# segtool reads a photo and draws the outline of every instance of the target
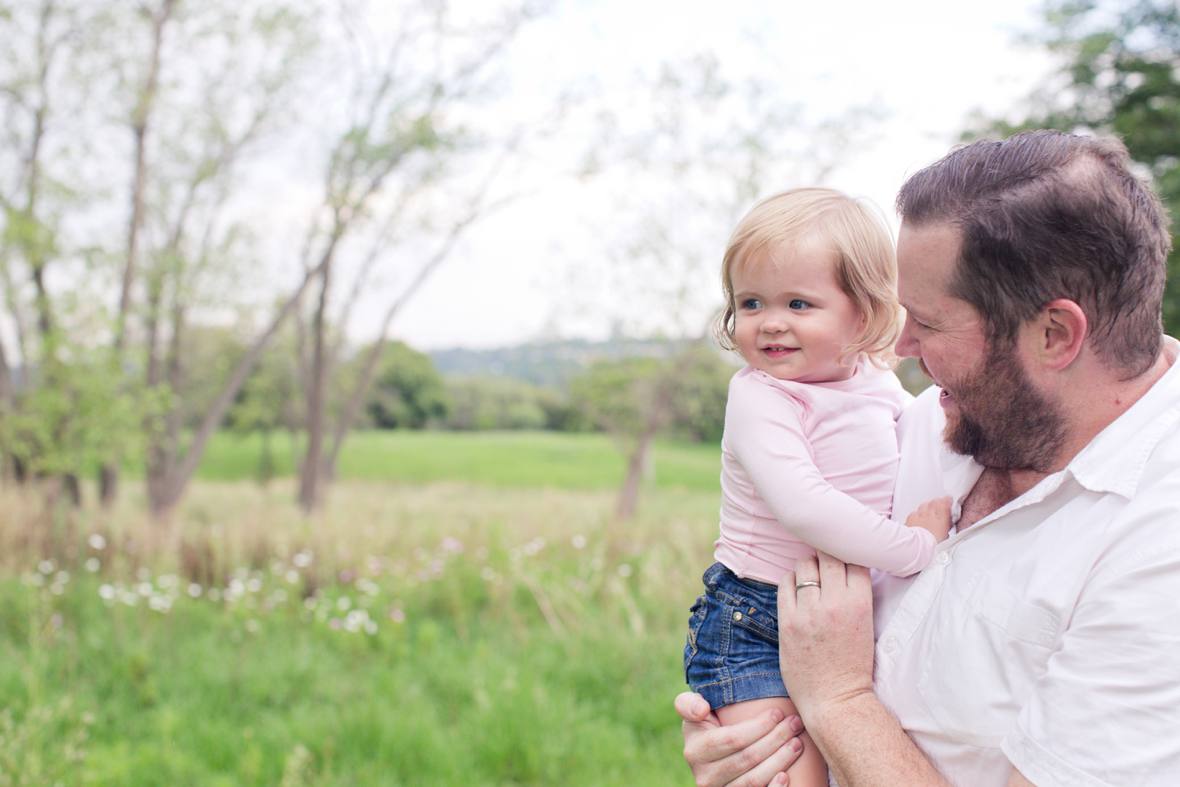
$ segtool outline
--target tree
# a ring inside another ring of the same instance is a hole
[[[264,485],[274,477],[276,465],[273,448],[273,436],[275,431],[282,429],[287,431],[294,451],[295,435],[301,425],[302,396],[295,359],[292,330],[284,330],[262,356],[236,397],[226,419],[228,427],[239,434],[261,434],[261,447],[256,475],[258,481]]]
[[[519,144],[519,132],[497,141],[475,131],[471,121],[485,111],[495,69],[518,30],[538,12],[528,4],[493,9],[482,21],[460,25],[447,5],[423,1],[406,7],[392,42],[371,41],[353,33],[368,59],[344,70],[348,86],[347,122],[337,134],[326,159],[322,202],[309,226],[305,259],[319,261],[314,303],[301,326],[304,351],[301,361],[307,393],[307,452],[300,466],[299,503],[307,513],[319,507],[325,481],[331,477],[344,440],[360,412],[387,341],[389,326],[404,304],[442,264],[468,226],[506,202],[504,197],[489,194],[504,162]],[[328,325],[345,326],[377,263],[394,261],[396,250],[409,257],[412,272],[399,295],[387,303],[376,342],[369,347],[344,406],[332,424],[327,417],[328,384],[339,358],[344,335],[329,336]],[[345,299],[334,304],[341,259],[350,244],[365,250]],[[330,319],[335,305],[341,318]]]
[[[1017,120],[975,117],[965,139],[994,134],[1004,135],[1035,128],[1115,134],[1122,138],[1132,157],[1143,165],[1173,218],[1173,244],[1164,303],[1165,330],[1174,335],[1180,330],[1180,248],[1176,248],[1180,220],[1180,70],[1176,54],[1180,51],[1180,7],[1172,0],[1135,0],[1121,3],[1110,0],[1057,0],[1048,6],[1045,16],[1046,28],[1038,39],[1062,60],[1060,68],[1033,93]]]
[[[121,418],[128,410],[139,411],[140,389],[123,392],[109,384],[113,370],[93,358],[95,329],[103,323],[92,299],[61,297],[52,291],[53,279],[86,274],[94,256],[70,221],[94,194],[93,186],[75,177],[90,159],[89,136],[83,131],[95,108],[90,96],[98,80],[85,66],[85,48],[94,7],[65,0],[43,0],[0,10],[0,34],[8,44],[0,57],[0,103],[5,119],[0,155],[0,215],[0,286],[15,340],[14,353],[0,344],[0,415],[3,421],[0,451],[8,457],[11,470],[19,477],[57,475],[69,498],[80,499],[79,474],[101,446],[118,448],[137,435]],[[19,362],[20,378],[12,371]]]
[[[422,429],[431,422],[444,418],[449,406],[443,380],[436,370],[429,357],[414,350],[401,342],[392,342],[386,347],[368,399],[366,408],[373,425],[381,429]]]
[[[128,319],[131,313],[131,295],[137,272],[139,243],[144,224],[148,133],[157,103],[165,32],[172,21],[178,0],[160,0],[157,6],[143,8],[150,30],[151,42],[142,79],[135,93],[135,102],[127,122],[133,137],[133,163],[131,174],[129,221],[118,308],[115,317],[112,369],[117,372],[123,368]],[[100,469],[100,498],[104,504],[112,503],[116,493],[117,477],[117,458],[105,460]]]
[[[459,376],[446,379],[447,409],[445,428],[457,430],[500,430],[575,429],[574,416],[565,398],[559,391],[534,385],[524,381],[502,376]]]
[[[698,342],[685,345],[669,357],[633,358],[597,362],[571,382],[571,399],[575,407],[586,413],[591,420],[613,436],[626,457],[626,469],[615,507],[615,517],[621,521],[630,518],[636,511],[642,479],[650,467],[652,443],[659,434],[676,428],[701,437],[720,438],[728,383],[733,371],[707,343]]]
[[[227,299],[257,250],[235,202],[249,182],[243,175],[264,156],[293,110],[305,70],[316,47],[311,34],[312,18],[287,5],[258,2],[244,4],[218,0],[197,4],[170,0],[158,0],[137,17],[116,16],[107,21],[106,33],[140,42],[129,58],[116,55],[114,66],[125,74],[111,89],[133,143],[128,172],[129,217],[120,262],[111,354],[116,370],[134,369],[149,390],[164,392],[169,406],[161,416],[144,422],[148,503],[154,517],[165,518],[181,497],[215,428],[221,423],[248,374],[319,270],[307,271],[270,320],[251,325],[255,334],[223,376],[201,372],[216,381],[213,395],[196,417],[186,389],[194,374],[193,358],[185,352],[192,315],[206,309],[238,305]],[[107,461],[102,474],[104,493],[114,492],[113,462]],[[185,420],[194,421],[191,437],[184,435]],[[109,42],[102,53],[123,51]]]

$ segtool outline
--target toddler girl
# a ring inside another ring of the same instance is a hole
[[[780,677],[777,638],[777,582],[797,559],[822,550],[844,561],[906,576],[924,568],[950,527],[949,501],[925,505],[904,525],[889,519],[898,455],[894,423],[909,398],[888,366],[899,328],[894,248],[888,230],[868,207],[836,191],[805,187],[776,195],[756,205],[734,231],[723,261],[722,278],[727,305],[717,330],[723,345],[738,352],[747,364],[730,382],[722,449],[720,536],[715,545],[715,564],[704,573],[705,593],[693,604],[684,656],[687,682],[710,703],[723,724],[733,724],[778,705],[788,716],[796,712]],[[790,785],[827,785],[826,765],[806,735],[804,754],[790,770]]]

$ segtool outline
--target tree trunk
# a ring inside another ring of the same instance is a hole
[[[126,339],[126,328],[131,308],[131,293],[136,274],[140,233],[143,224],[145,187],[147,176],[146,148],[151,117],[159,81],[164,32],[176,5],[176,0],[162,0],[159,11],[153,15],[153,41],[147,74],[131,122],[134,145],[134,165],[132,179],[130,215],[128,223],[127,250],[120,290],[120,295],[115,327],[114,348],[115,370],[118,375],[123,373],[122,363]],[[113,503],[118,489],[118,462],[109,458],[100,467],[99,490],[101,504],[107,508]]]
[[[63,490],[70,505],[74,508],[80,507],[82,502],[82,493],[79,478],[76,474],[68,473],[63,476],[62,480]]]
[[[5,354],[3,340],[0,338],[0,418],[4,417],[11,412],[14,394],[9,366]],[[15,475],[12,469],[10,456],[0,449],[0,480],[5,480]]]
[[[99,471],[98,484],[98,492],[101,505],[105,508],[109,508],[117,496],[118,488],[118,474],[112,464],[103,464]]]
[[[445,260],[462,234],[481,214],[483,210],[477,201],[464,218],[452,225],[444,241],[395,301],[391,303],[382,320],[378,339],[370,349],[364,361],[361,374],[335,426],[333,437],[324,461],[324,468],[329,477],[334,478],[341,448],[358,415],[370,388],[383,352],[388,340],[389,329],[394,319],[403,307],[429,279]],[[358,293],[354,290],[349,299],[355,299]]]
[[[636,512],[641,484],[649,465],[650,448],[655,435],[655,431],[646,431],[639,436],[635,445],[628,458],[626,474],[616,504],[615,515],[616,521],[625,521],[631,518]]]
[[[308,271],[299,285],[284,303],[266,329],[253,343],[236,366],[214,402],[203,418],[183,456],[174,458],[169,464],[168,470],[155,485],[149,485],[149,511],[156,521],[167,520],[182,496],[198,465],[210,438],[224,418],[234,399],[266,348],[271,342],[284,321],[291,315],[306,289],[320,274],[328,263],[338,237],[335,237],[320,264]]]
[[[260,486],[267,487],[274,477],[275,473],[275,463],[272,442],[273,429],[268,426],[262,429],[262,439],[257,476]]]
[[[328,360],[326,353],[326,312],[331,280],[331,266],[327,265],[321,275],[321,285],[316,311],[313,319],[311,376],[307,401],[307,449],[301,468],[299,495],[299,503],[305,513],[310,513],[319,507],[321,502],[324,471],[324,438],[326,415],[326,391]]]
[[[0,409],[9,406],[13,403],[14,395],[14,390],[11,371],[7,358],[2,337],[0,337]]]

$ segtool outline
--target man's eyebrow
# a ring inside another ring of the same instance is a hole
[[[902,303],[902,308],[905,309],[906,314],[914,317],[924,322],[929,322],[932,318],[928,315],[923,313],[921,309],[909,307]]]

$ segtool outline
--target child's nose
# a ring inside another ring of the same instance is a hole
[[[789,328],[785,315],[777,314],[768,314],[763,321],[762,326],[762,330],[769,333],[779,333],[784,332]]]

